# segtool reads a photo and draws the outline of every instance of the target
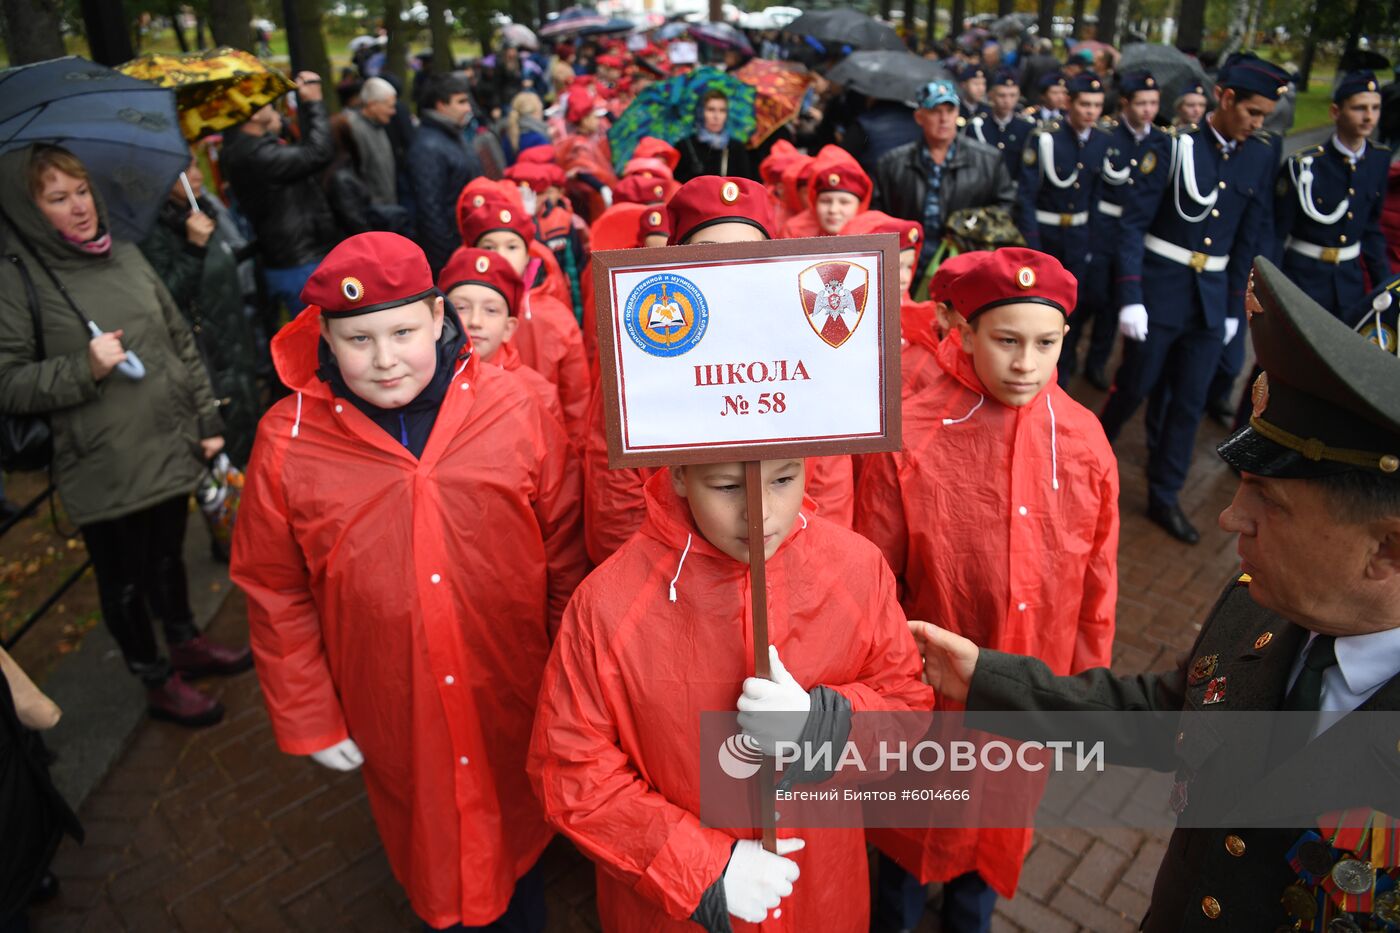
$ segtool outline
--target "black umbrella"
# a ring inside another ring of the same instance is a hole
[[[188,145],[181,132],[174,91],[123,74],[74,55],[0,71],[0,153],[43,141],[63,146],[74,152],[94,179],[105,201],[112,234],[124,239],[139,240],[148,233],[170,189],[191,158]]]
[[[691,37],[701,43],[723,50],[733,49],[751,57],[754,53],[754,49],[747,37],[738,29],[728,23],[718,22],[709,22],[691,25],[688,30]]]
[[[953,80],[948,71],[940,62],[920,57],[906,51],[858,51],[852,53],[827,72],[827,79],[851,91],[879,99],[912,103],[917,101],[926,85],[933,80]]]
[[[838,47],[844,45],[860,49],[906,50],[905,46],[892,27],[851,9],[837,9],[806,12],[790,23],[784,30],[793,34],[810,36],[826,45]]]
[[[1134,43],[1124,47],[1117,68],[1118,73],[1123,74],[1133,71],[1147,71],[1156,79],[1162,90],[1162,104],[1164,112],[1169,111],[1175,99],[1187,88],[1198,83],[1209,92],[1213,82],[1209,78],[1200,62],[1173,46],[1147,43]]]

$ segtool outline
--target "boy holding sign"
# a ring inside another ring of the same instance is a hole
[[[716,754],[699,742],[701,713],[739,708],[744,714],[791,712],[805,721],[797,740],[819,742],[838,711],[927,709],[931,702],[895,594],[893,578],[874,545],[816,513],[804,493],[805,467],[801,457],[782,457],[757,464],[763,544],[755,560],[766,576],[766,591],[752,584],[746,463],[706,463],[657,469],[644,483],[642,527],[584,582],[568,606],[542,687],[528,767],[549,819],[599,864],[597,901],[603,928],[614,933],[694,929],[692,921],[713,932],[768,921],[765,929],[864,933],[868,928],[867,856],[860,828],[780,830],[775,853],[763,850],[754,832],[715,829],[700,825],[702,757]],[[709,175],[689,182],[671,203],[672,232],[691,243],[736,243],[767,240],[765,191],[753,182]],[[771,679],[754,678],[753,618],[766,595]],[[753,735],[760,725],[741,716],[740,726]]]
[[[1076,281],[1053,257],[1027,248],[1005,248],[961,255],[938,289],[960,318],[938,347],[939,378],[904,401],[904,450],[870,456],[863,466],[857,506],[857,529],[881,547],[902,587],[904,608],[911,618],[932,619],[983,646],[1042,659],[1059,675],[1110,664],[1114,624],[1118,522],[1117,463],[1097,419],[1059,388],[1055,379],[1060,346],[1077,293]],[[944,930],[986,930],[996,893],[1012,897],[1031,838],[1030,829],[872,830],[872,841],[922,881],[944,881]],[[890,929],[917,926],[923,889],[913,885],[904,915],[881,918]],[[899,869],[886,858],[881,864],[881,894],[895,907]]]
[[[476,359],[456,312],[437,295],[427,260],[415,243],[393,233],[365,233],[336,245],[311,276],[301,296],[309,306],[274,337],[271,350],[280,377],[292,391],[260,421],[234,537],[230,574],[247,595],[251,643],[278,747],[339,771],[362,767],[369,800],[391,869],[406,889],[413,911],[433,928],[489,924],[503,917],[532,929],[543,928],[539,873],[531,869],[553,834],[524,778],[524,758],[550,638],[586,565],[579,538],[579,487],[564,431],[518,378]]]

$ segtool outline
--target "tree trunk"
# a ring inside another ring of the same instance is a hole
[[[1072,13],[1071,36],[1077,39],[1081,39],[1085,37],[1083,26],[1083,21],[1085,13],[1085,0],[1073,0]]]
[[[1220,52],[1220,61],[1247,45],[1247,34],[1250,4],[1250,0],[1230,0],[1229,17],[1226,40]]]
[[[323,98],[329,111],[337,109],[338,101],[335,91],[337,76],[333,73],[322,30],[322,0],[296,0],[300,45],[301,61],[295,69],[314,72],[322,78]]]
[[[455,63],[451,49],[451,31],[445,17],[446,5],[442,0],[426,0],[431,34],[431,45],[433,53],[432,72],[445,74],[453,70]]]
[[[937,0],[928,0],[928,9],[925,30],[925,48],[932,47],[935,39],[937,4]]]
[[[387,41],[385,49],[385,62],[382,70],[402,79],[406,76],[405,63],[408,39],[412,29],[401,21],[402,4],[401,0],[384,0],[384,25],[387,31]]]
[[[1055,0],[1039,0],[1038,8],[1039,37],[1054,40],[1054,26],[1053,22],[1055,7]]]
[[[1118,47],[1118,36],[1119,0],[1101,0],[1098,10],[1098,21],[1095,31],[1095,38],[1099,41]]]
[[[1298,94],[1305,94],[1309,88],[1311,71],[1314,63],[1318,39],[1318,29],[1309,29],[1306,38],[1302,54],[1299,70]],[[1315,22],[1317,14],[1317,4],[1316,0],[1310,6],[1309,22]]]
[[[721,22],[723,19],[722,6],[722,0],[709,0],[708,7],[708,17],[710,22]]]
[[[49,0],[0,0],[0,15],[4,22],[4,33],[10,65],[21,65],[61,57],[67,54],[63,41],[60,22],[55,5]]]
[[[1202,46],[1204,28],[1205,0],[1181,0],[1178,19],[1179,23],[1175,44],[1177,48],[1192,53],[1199,52]]]
[[[906,47],[912,51],[916,48],[918,37],[916,29],[916,24],[915,0],[904,0],[903,7],[904,35]]]
[[[213,43],[218,46],[225,46],[252,52],[256,49],[251,23],[252,15],[249,0],[214,0],[209,4],[208,23]]]
[[[891,19],[892,5],[892,0],[880,0],[879,5],[879,15],[882,20],[888,21]]]
[[[966,0],[952,0],[950,25],[949,30],[948,37],[954,40],[963,32],[966,15]]]
[[[1371,5],[1371,0],[1357,0],[1351,25],[1343,54],[1344,59],[1356,51],[1359,45],[1359,41],[1365,29]]]
[[[179,0],[169,0],[167,7],[169,17],[176,41],[182,53],[188,53],[190,50],[180,18],[181,14]]]
[[[534,24],[534,28],[537,32],[547,21],[550,10],[550,4],[549,0],[537,0],[537,5],[536,20]]]
[[[999,17],[1008,16],[1015,11],[1015,0],[998,0],[997,11]]]
[[[206,20],[203,14],[197,12],[195,15],[195,45],[196,49],[202,50],[210,47],[206,40]]]

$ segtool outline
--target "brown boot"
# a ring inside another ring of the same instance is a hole
[[[165,720],[189,727],[201,727],[215,724],[222,719],[225,711],[220,703],[187,683],[177,673],[170,676],[163,684],[147,687],[148,711],[153,718]]]
[[[253,664],[251,649],[247,645],[236,647],[220,645],[209,640],[204,635],[200,635],[170,646],[171,661],[175,670],[189,678],[195,678],[208,675],[229,675],[248,670]]]

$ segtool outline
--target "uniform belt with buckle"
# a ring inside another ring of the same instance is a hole
[[[1087,224],[1089,217],[1088,211],[1073,213],[1059,213],[1037,210],[1035,214],[1036,220],[1040,223],[1052,226],[1067,227],[1075,227]]]
[[[1345,246],[1335,247],[1325,247],[1305,241],[1289,237],[1285,244],[1286,249],[1329,264],[1338,264],[1358,258],[1360,254],[1360,243],[1353,243]]]
[[[1217,256],[1190,250],[1150,234],[1144,236],[1144,246],[1148,251],[1168,260],[1187,266],[1198,272],[1207,271],[1216,272],[1226,270],[1230,260],[1229,255]]]

